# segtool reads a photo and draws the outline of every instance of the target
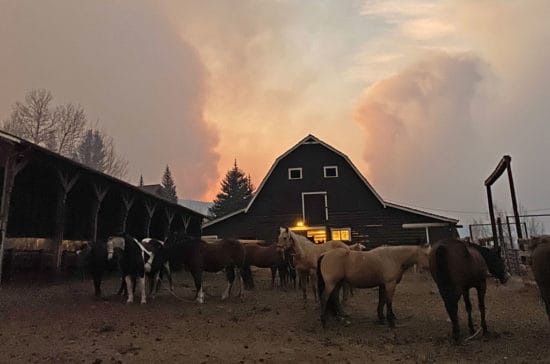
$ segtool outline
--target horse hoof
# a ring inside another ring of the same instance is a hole
[[[133,302],[133,300],[128,300],[127,299],[126,304],[132,304]]]
[[[146,301],[141,301],[142,306],[143,305],[146,304]]]

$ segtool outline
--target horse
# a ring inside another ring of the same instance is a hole
[[[89,271],[93,277],[94,289],[94,295],[99,298],[101,295],[101,284],[104,271],[108,268],[108,255],[106,242],[102,241],[94,241],[85,245],[80,249],[76,251],[80,267],[82,271],[82,275],[84,278],[84,272]]]
[[[272,277],[271,284],[271,289],[273,289],[275,285],[275,279],[277,271],[280,265],[284,263],[282,254],[278,250],[275,244],[264,246],[257,244],[243,244],[246,253],[245,256],[245,263],[243,269],[243,278],[245,282],[245,287],[248,289],[254,289],[254,284],[251,271],[249,266],[255,266],[261,268],[270,268]],[[281,272],[280,274],[280,280],[281,278]]]
[[[150,254],[144,266],[145,273],[149,276],[150,285],[149,286],[149,294],[153,299],[156,292],[158,292],[163,273],[166,273],[169,283],[169,288],[173,293],[173,284],[169,260],[169,254],[168,249],[165,248],[165,243],[161,240],[150,238],[144,238],[141,243]]]
[[[531,241],[529,247],[531,251],[532,267],[533,273],[545,305],[546,311],[549,320],[550,322],[550,236],[535,237]]]
[[[510,276],[500,255],[500,248],[491,249],[454,239],[447,239],[439,241],[433,245],[429,260],[430,271],[445,305],[446,310],[452,323],[452,335],[456,343],[460,343],[460,330],[457,313],[459,300],[463,295],[468,318],[468,325],[471,336],[466,339],[466,342],[478,335],[482,328],[484,336],[488,334],[485,316],[485,299],[487,270],[504,284]],[[481,329],[474,333],[474,327],[471,314],[472,308],[469,295],[469,288],[476,288],[481,319]]]
[[[315,278],[317,271],[317,263],[320,255],[332,249],[341,248],[348,252],[350,249],[348,245],[341,241],[334,240],[321,244],[314,244],[306,237],[295,233],[288,228],[281,227],[277,245],[279,251],[285,251],[292,250],[295,252],[294,259],[294,265],[302,283],[302,288],[305,305],[307,302],[307,281],[311,276],[311,283],[315,301],[317,303],[317,291],[315,282]]]
[[[193,277],[196,290],[196,294],[195,298],[198,303],[204,303],[205,296],[202,284],[202,276],[203,272],[217,272],[225,269],[227,282],[227,286],[222,296],[222,301],[229,297],[236,275],[239,279],[240,283],[239,297],[243,300],[243,282],[241,272],[244,266],[246,253],[245,249],[241,243],[235,239],[221,239],[215,242],[210,243],[198,238],[189,236],[182,232],[174,232],[167,240],[165,246],[167,248],[170,259],[170,267],[178,267],[184,265],[190,272]]]
[[[342,290],[343,302],[347,301],[349,295],[351,298],[354,294],[353,288],[351,285],[345,284],[342,286]],[[350,245],[349,246],[350,250],[357,251],[364,251],[366,250],[366,246],[364,244],[360,243],[355,243]]]
[[[386,318],[390,328],[395,328],[395,318],[392,305],[393,298],[397,284],[401,281],[404,271],[416,264],[423,266],[428,266],[429,246],[404,246],[383,246],[367,251],[360,251],[337,249],[329,251],[319,257],[317,267],[318,287],[321,304],[321,323],[324,328],[326,324],[327,308],[339,310],[340,306],[338,301],[339,289],[345,282],[356,288],[379,288],[379,300],[377,310],[379,321],[384,323],[384,305],[387,309]]]
[[[126,303],[132,303],[134,298],[134,291],[133,287],[134,279],[139,280],[141,295],[141,303],[146,304],[145,279],[145,256],[149,257],[150,253],[134,238],[126,233],[119,236],[111,236],[107,242],[107,246],[108,260],[111,261],[115,256],[118,263],[121,274],[124,278],[128,298]]]

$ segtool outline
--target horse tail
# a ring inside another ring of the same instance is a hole
[[[321,302],[321,306],[323,303],[323,294],[325,290],[325,282],[322,273],[321,268],[321,264],[324,257],[324,255],[322,255],[318,258],[317,265],[317,279],[318,297],[319,295]]]
[[[437,280],[438,287],[443,288],[448,288],[452,287],[452,281],[448,265],[448,253],[447,249],[444,245],[440,245],[440,246],[436,248],[435,255],[436,264]]]

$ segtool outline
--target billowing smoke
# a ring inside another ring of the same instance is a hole
[[[437,206],[437,201],[430,201],[430,196],[446,196],[449,191],[462,189],[467,179],[462,175],[478,152],[478,140],[471,111],[472,104],[483,76],[483,63],[469,54],[430,53],[422,60],[411,65],[396,75],[376,83],[368,89],[357,105],[355,119],[365,132],[365,157],[369,164],[369,175],[387,198],[399,201],[420,201]]]
[[[0,65],[2,84],[0,91],[0,119],[8,116],[12,103],[22,99],[27,91],[34,88],[47,88],[54,94],[54,103],[78,102],[85,108],[91,121],[99,120],[97,124],[114,137],[117,148],[130,162],[129,179],[136,182],[141,173],[146,183],[159,183],[166,164],[170,165],[176,180],[179,197],[198,198],[204,194],[209,184],[218,177],[216,167],[219,157],[214,149],[218,142],[217,132],[210,128],[203,115],[205,99],[205,71],[193,47],[184,41],[168,20],[162,8],[154,2],[144,1],[123,2],[106,0],[92,1],[0,1],[0,43],[2,50]]]

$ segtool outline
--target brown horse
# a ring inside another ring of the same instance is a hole
[[[333,249],[340,248],[349,251],[348,245],[341,241],[331,241],[321,244],[314,244],[306,237],[293,232],[288,228],[281,228],[277,244],[278,251],[287,251],[291,250],[295,253],[293,260],[297,274],[299,274],[303,292],[304,304],[307,302],[307,282],[310,278],[315,301],[317,302],[316,276],[317,270],[317,262],[321,254]]]
[[[396,286],[401,281],[404,271],[415,264],[422,266],[428,266],[429,246],[382,246],[369,251],[348,251],[341,249],[336,249],[323,254],[319,259],[317,269],[318,287],[321,303],[321,321],[324,328],[326,322],[327,308],[336,306],[337,311],[339,307],[338,299],[339,289],[343,284],[347,283],[357,288],[379,288],[379,301],[377,311],[380,322],[384,322],[383,308],[387,307],[386,317],[390,327],[395,328],[395,318],[392,307],[392,301]]]
[[[210,243],[200,239],[188,236],[185,233],[175,232],[166,240],[165,247],[168,251],[171,267],[181,267],[182,264],[188,269],[193,277],[196,289],[196,301],[203,304],[205,296],[202,285],[202,276],[203,272],[218,272],[225,269],[227,282],[227,286],[222,296],[222,301],[230,296],[231,291],[236,275],[239,279],[240,283],[239,297],[243,300],[243,285],[241,271],[245,263],[245,249],[241,243],[237,240],[231,239],[220,239],[215,242]]]
[[[530,245],[532,262],[532,269],[543,300],[544,301],[548,318],[550,321],[550,237],[547,236],[532,238]]]
[[[272,276],[271,287],[273,290],[275,283],[275,279],[278,267],[283,263],[283,256],[278,250],[275,244],[264,246],[257,244],[243,244],[246,252],[245,261],[243,272],[243,278],[248,289],[254,288],[254,284],[250,268],[250,266],[253,266],[261,268],[270,268]]]
[[[430,270],[433,278],[437,285],[452,323],[452,332],[455,342],[460,342],[460,330],[457,313],[459,299],[463,295],[468,318],[468,324],[471,336],[466,341],[476,336],[480,330],[474,334],[474,328],[471,315],[472,307],[469,295],[469,288],[476,288],[481,319],[481,328],[486,336],[488,332],[485,316],[485,305],[486,279],[488,271],[504,284],[510,276],[507,272],[504,262],[500,255],[500,248],[490,249],[455,239],[441,240],[433,245],[430,257]]]

